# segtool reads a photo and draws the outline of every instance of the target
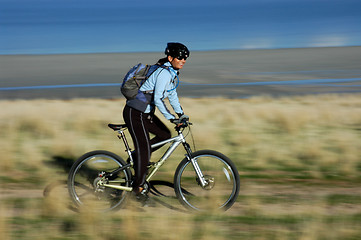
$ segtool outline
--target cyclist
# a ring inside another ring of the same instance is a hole
[[[186,117],[179,102],[176,89],[179,83],[178,75],[180,69],[182,69],[190,53],[187,47],[180,43],[172,42],[167,44],[165,51],[166,57],[158,60],[157,64],[161,66],[150,76],[140,89],[144,95],[152,101],[144,103],[139,96],[132,100],[128,100],[123,111],[123,116],[124,120],[127,125],[134,144],[135,149],[132,155],[134,160],[135,178],[133,182],[133,191],[138,199],[144,203],[148,201],[148,197],[144,187],[147,170],[152,151],[157,149],[151,149],[152,144],[171,138],[171,132],[166,126],[158,117],[154,115],[155,107],[163,114],[165,118],[175,123],[176,117],[170,113],[164,102],[167,97],[171,106],[179,118]],[[150,139],[149,133],[155,134],[154,138]]]

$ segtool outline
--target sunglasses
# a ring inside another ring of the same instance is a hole
[[[181,56],[177,56],[179,57],[175,57],[179,60],[184,60],[182,59],[187,60],[188,57]]]

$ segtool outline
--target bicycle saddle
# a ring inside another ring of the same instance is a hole
[[[107,126],[115,131],[117,131],[127,127],[127,125],[125,124],[108,124],[109,125]]]

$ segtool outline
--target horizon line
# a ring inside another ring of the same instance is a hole
[[[45,55],[70,55],[103,54],[126,54],[149,53],[155,53],[164,52],[162,51],[95,51],[91,52],[61,52],[39,53],[0,53],[0,56],[21,56],[28,55],[32,56]],[[325,48],[340,48],[357,47],[361,47],[361,45],[346,45],[342,46],[317,46],[295,47],[286,47],[264,48],[234,48],[214,49],[196,50],[192,50],[192,52],[207,52],[228,51],[241,51],[264,50],[272,50],[295,49],[302,49]]]

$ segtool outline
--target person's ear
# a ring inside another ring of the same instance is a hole
[[[170,56],[168,56],[168,61],[171,62],[175,59],[174,58]]]

